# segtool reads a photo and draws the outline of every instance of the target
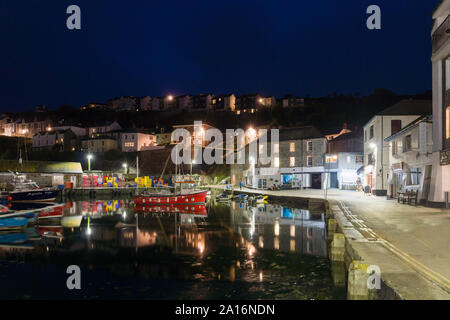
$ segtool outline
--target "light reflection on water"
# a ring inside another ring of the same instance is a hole
[[[0,298],[97,298],[128,299],[133,298],[158,299],[345,299],[345,292],[333,286],[327,254],[327,245],[323,213],[314,214],[307,210],[287,208],[274,204],[251,206],[247,203],[233,202],[229,205],[208,203],[206,210],[198,206],[180,207],[134,207],[133,203],[127,200],[69,202],[61,205],[65,220],[48,219],[12,238],[0,233]],[[71,264],[81,265],[83,272],[83,289],[79,292],[72,292],[65,288],[66,277],[65,268]],[[80,227],[67,225],[67,217],[83,216]]]

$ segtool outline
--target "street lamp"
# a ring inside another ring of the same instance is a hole
[[[87,155],[88,163],[88,168],[89,176],[90,186],[92,186],[92,182],[91,169],[91,159],[94,157],[90,154]]]
[[[126,175],[127,173],[127,166],[128,168],[127,163],[123,163],[123,165],[122,165],[125,170]]]

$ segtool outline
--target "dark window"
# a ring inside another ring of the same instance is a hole
[[[401,130],[401,120],[391,120],[391,135],[392,135],[396,133]]]
[[[374,136],[374,127],[373,124],[370,128],[370,134],[369,139],[372,139]]]
[[[411,135],[409,135],[405,137],[403,148],[403,152],[407,152],[407,151],[411,150]]]

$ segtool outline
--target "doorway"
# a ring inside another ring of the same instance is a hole
[[[322,174],[320,173],[315,173],[311,174],[311,187],[314,189],[321,189],[322,187]]]
[[[330,175],[330,188],[339,188],[339,185],[337,176],[337,172],[331,172]]]

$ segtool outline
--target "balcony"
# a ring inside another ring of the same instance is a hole
[[[448,39],[450,35],[450,14],[445,20],[436,30],[433,34],[432,37],[432,52],[433,54],[438,51],[437,50],[441,48],[441,47]]]

